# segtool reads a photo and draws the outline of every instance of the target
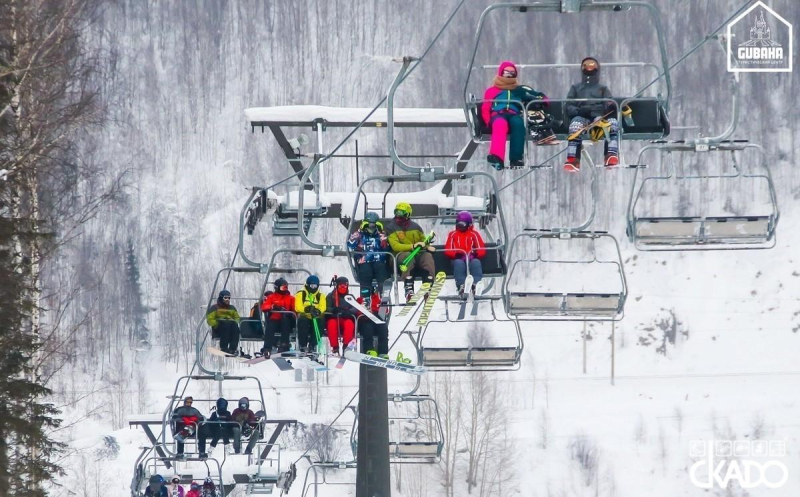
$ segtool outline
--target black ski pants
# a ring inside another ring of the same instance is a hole
[[[367,353],[368,350],[375,349],[380,354],[388,354],[389,345],[388,344],[388,324],[378,324],[366,318],[359,319],[359,330],[361,330],[362,340],[362,353]],[[377,349],[375,347],[375,340],[377,337]]]
[[[377,282],[377,290],[379,294],[382,294],[385,280],[389,277],[389,270],[385,262],[366,262],[358,266],[358,279],[361,289],[361,295],[365,298],[365,302],[370,302],[367,298],[371,292],[372,284],[373,279]]]
[[[291,314],[284,314],[280,313],[281,318],[274,320],[269,317],[266,320],[266,331],[265,335],[264,348],[268,350],[275,346],[276,340],[276,335],[280,333],[280,343],[281,347],[285,346],[287,351],[290,338],[290,334],[295,322],[294,316]]]
[[[238,323],[232,320],[220,320],[216,329],[216,332],[220,340],[220,349],[224,352],[234,353],[238,350],[238,346],[240,334]]]

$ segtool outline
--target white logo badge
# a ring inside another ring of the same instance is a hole
[[[745,440],[723,440],[709,441],[695,440],[690,443],[690,457],[696,461],[690,468],[689,473],[690,480],[696,487],[708,490],[716,487],[726,489],[734,480],[742,489],[750,489],[762,486],[770,489],[781,488],[789,479],[788,467],[780,459],[786,455],[785,441],[781,440],[768,441],[764,440],[749,441]]]
[[[792,72],[793,52],[792,25],[760,0],[727,25],[727,46],[728,52],[727,71],[732,72]]]

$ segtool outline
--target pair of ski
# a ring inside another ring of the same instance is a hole
[[[470,316],[477,316],[478,310],[478,306],[475,300],[475,292],[473,288],[473,276],[468,275],[464,285],[464,291],[460,294],[461,302],[457,319],[462,321],[465,317],[467,304],[472,304]]]
[[[347,360],[376,367],[380,367],[386,369],[391,369],[414,375],[421,375],[428,371],[426,367],[410,364],[410,359],[403,358],[402,353],[398,353],[397,360],[393,360],[360,353],[356,351],[356,342],[354,339],[346,348],[342,356],[336,365],[336,369],[342,369]]]
[[[281,371],[285,371],[294,369],[291,361],[295,361],[299,365],[305,369],[312,368],[318,371],[324,371],[329,369],[327,367],[313,359],[313,355],[294,352],[290,352],[273,354],[269,357],[262,356],[250,358],[234,355],[224,352],[217,348],[212,346],[207,346],[207,350],[210,354],[231,359],[244,364],[252,365],[260,363],[265,361],[272,360]]]
[[[417,327],[424,327],[428,322],[433,308],[446,280],[446,274],[442,272],[437,273],[433,283],[425,282],[421,285],[420,290],[413,294],[401,311],[398,314],[398,318],[407,315],[422,305],[422,310],[416,324]]]

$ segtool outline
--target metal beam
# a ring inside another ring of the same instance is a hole
[[[166,453],[164,452],[162,448],[158,443],[157,438],[147,424],[140,424],[148,438],[150,440],[159,456],[163,458],[163,462],[167,469],[171,469],[171,464]],[[162,423],[158,423],[159,425]]]
[[[260,456],[260,459],[263,460],[267,457],[280,434],[285,427],[290,424],[296,424],[296,420],[267,420],[266,423],[268,424],[273,423],[277,424],[265,447]]]
[[[356,485],[356,497],[391,497],[391,483],[389,441],[387,389],[387,369],[360,364],[360,375],[358,429],[357,468]]]
[[[465,170],[479,143],[473,140],[470,140],[457,157],[456,172],[462,172]],[[442,192],[445,195],[449,195],[452,190],[452,180],[448,180],[443,187]]]
[[[304,170],[305,169],[299,155],[296,154],[282,130],[280,126],[272,124],[268,126],[289,162],[290,165],[297,174],[298,179],[302,178]]]

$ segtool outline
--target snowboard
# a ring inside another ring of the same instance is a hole
[[[395,370],[414,375],[423,375],[428,369],[423,366],[402,363],[388,359],[381,358],[359,353],[354,350],[347,350],[345,353],[345,358],[351,361],[372,366]]]

